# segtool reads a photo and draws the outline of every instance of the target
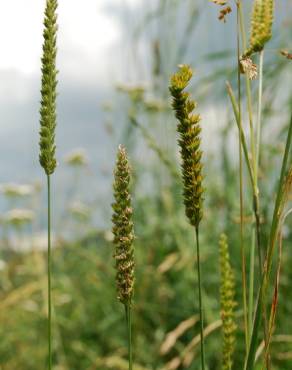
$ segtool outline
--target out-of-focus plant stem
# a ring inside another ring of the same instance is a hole
[[[48,201],[47,207],[48,215],[47,213],[48,239],[47,261],[48,279],[48,369],[51,370],[52,368],[52,313],[51,290],[51,194],[50,179],[50,175],[47,175],[47,203]]]
[[[245,340],[246,352],[247,354],[249,342],[248,318],[247,301],[247,295],[246,272],[246,263],[244,243],[244,238],[243,215],[244,206],[243,197],[243,168],[242,149],[242,145],[240,135],[241,130],[242,132],[242,123],[241,100],[241,88],[240,65],[240,24],[238,7],[240,7],[240,1],[238,1],[237,6],[237,54],[238,68],[237,72],[238,84],[238,102],[239,124],[241,129],[239,131],[239,165],[240,197],[240,243],[241,257],[242,279],[243,308],[244,314]]]
[[[196,233],[196,242],[197,262],[197,270],[198,280],[199,300],[199,308],[200,320],[200,324],[201,352],[201,370],[205,370],[205,359],[204,338],[204,320],[203,313],[202,294],[202,290],[201,271],[200,254],[199,233],[199,227],[195,227]]]

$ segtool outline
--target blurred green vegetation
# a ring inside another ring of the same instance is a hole
[[[223,83],[227,78],[235,82],[235,50],[210,51],[197,60],[190,52],[196,33],[196,22],[205,10],[193,1],[185,1],[183,6],[190,9],[185,24],[185,29],[177,39],[175,49],[170,48],[170,35],[159,31],[171,20],[177,24],[184,13],[178,2],[160,1],[157,11],[145,14],[138,30],[134,29],[135,38],[146,36],[151,51],[148,72],[148,85],[121,83],[115,93],[114,104],[104,104],[105,125],[112,140],[122,142],[128,147],[134,173],[133,198],[135,224],[136,280],[133,313],[134,370],[199,369],[199,330],[196,274],[194,270],[195,258],[194,232],[186,220],[182,203],[179,158],[176,142],[176,123],[170,111],[168,95],[168,77],[177,63],[187,61],[196,66],[204,65],[204,73],[196,78],[192,91],[199,103],[197,111],[202,113],[203,137],[205,152],[204,162],[205,186],[205,213],[201,228],[202,261],[206,330],[206,355],[209,369],[220,369],[221,347],[219,288],[218,243],[219,236],[223,231],[228,235],[232,263],[236,277],[237,321],[238,327],[234,369],[241,369],[244,357],[244,337],[242,313],[241,272],[239,236],[239,185],[236,131]],[[109,199],[99,199],[89,204],[83,202],[75,186],[81,178],[90,178],[88,159],[81,150],[68,155],[66,162],[72,169],[72,180],[66,195],[67,205],[55,226],[53,259],[54,351],[54,370],[127,370],[126,332],[123,308],[116,298],[110,227],[110,206],[111,190],[109,186]],[[1,186],[1,197],[5,198],[6,212],[1,215],[0,288],[0,370],[38,370],[45,367],[47,354],[46,267],[45,237],[39,220],[45,212],[41,205],[42,189],[39,183],[26,186]],[[267,240],[278,173],[285,137],[292,96],[285,81],[289,81],[289,61],[268,47],[264,73],[263,145],[260,170],[260,185],[263,241]],[[292,244],[291,220],[287,219],[283,232],[284,240],[277,321],[271,349],[273,369],[290,370],[292,361],[292,309],[291,300],[292,270],[292,251],[287,247]],[[248,181],[245,185],[245,247],[248,262],[253,224],[251,194]],[[280,26],[274,40],[283,47],[291,30],[291,21]],[[102,230],[95,226],[94,213],[101,208],[108,227]],[[146,31],[154,18],[159,26],[155,33]],[[137,73],[141,66],[137,55]],[[254,82],[254,95],[258,85]]]

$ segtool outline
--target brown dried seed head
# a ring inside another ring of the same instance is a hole
[[[258,74],[257,69],[257,65],[253,63],[252,59],[248,57],[244,57],[240,59],[240,69],[241,73],[246,74],[250,80],[252,80],[256,79]]]
[[[218,18],[218,19],[224,21],[222,22],[226,23],[226,17],[230,12],[231,14],[232,10],[230,6],[228,6],[226,7],[220,11]]]
[[[226,0],[210,0],[217,5],[223,6],[227,4],[229,2]]]
[[[286,50],[282,50],[280,51],[281,55],[282,55],[288,59],[288,60],[292,60],[292,53],[290,53]]]

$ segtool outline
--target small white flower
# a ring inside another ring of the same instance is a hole
[[[34,212],[28,209],[12,209],[5,214],[4,219],[8,224],[15,226],[22,226],[22,225],[31,223],[35,217],[35,216]]]
[[[12,184],[4,184],[0,186],[0,190],[6,197],[10,197],[10,198],[27,196],[31,195],[34,191],[34,190],[33,186],[26,184],[16,184],[10,183]]]
[[[77,166],[84,166],[88,164],[88,157],[86,152],[85,149],[81,148],[77,148],[71,152],[65,157],[65,161],[68,165],[76,167]]]

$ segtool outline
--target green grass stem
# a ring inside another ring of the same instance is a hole
[[[262,50],[259,54],[259,79],[258,98],[258,102],[257,123],[257,135],[256,156],[256,175],[258,172],[259,163],[260,155],[261,135],[261,124],[262,108],[262,104],[263,84],[263,71],[264,55],[264,51]]]
[[[199,305],[200,325],[200,334],[201,342],[200,340],[201,350],[201,370],[205,370],[205,359],[204,338],[204,317],[203,312],[202,291],[202,283],[201,272],[200,253],[199,232],[199,227],[195,227],[196,233],[196,240],[197,266],[198,285],[199,301]]]
[[[126,304],[125,307],[125,312],[127,328],[128,346],[128,354],[129,370],[132,370],[133,367],[132,362],[133,361],[132,358],[132,317],[131,306]]]
[[[278,228],[280,220],[279,217],[279,211],[283,194],[282,193],[282,188],[285,180],[285,176],[290,152],[291,145],[292,129],[292,114],[291,116],[290,123],[286,143],[285,150],[282,162],[280,177],[278,187],[274,209],[272,222],[268,246],[263,275],[261,280],[255,312],[255,314],[249,350],[244,369],[247,370],[251,370],[254,368],[255,356],[257,348],[258,341],[258,337],[259,329],[262,317],[264,303],[265,303],[268,285],[269,282],[272,264],[272,259],[277,239]]]
[[[47,262],[48,285],[48,370],[52,370],[52,310],[51,287],[51,192],[50,175],[47,175],[47,202],[48,200],[47,209],[48,213],[47,215],[48,239]]]
[[[246,264],[244,242],[244,236],[243,213],[244,209],[243,192],[243,169],[242,146],[241,140],[239,135],[238,143],[239,145],[239,178],[240,186],[239,184],[240,198],[240,244],[241,258],[242,280],[242,284],[243,306],[244,316],[245,338],[245,348],[247,354],[249,342],[248,312],[247,307],[247,299],[246,268]],[[242,130],[242,122],[241,101],[241,87],[240,64],[240,27],[240,23],[238,7],[240,6],[240,2],[238,2],[237,7],[237,54],[238,68],[237,72],[238,92],[238,103],[239,123],[241,130],[239,130],[239,134]]]

